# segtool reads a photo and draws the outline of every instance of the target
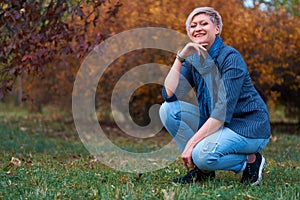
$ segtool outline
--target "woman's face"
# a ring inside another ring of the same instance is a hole
[[[218,35],[220,30],[219,27],[214,24],[213,23],[210,19],[208,15],[204,14],[199,14],[195,16],[194,17],[191,22],[190,29],[190,35],[193,42],[200,44],[208,50],[209,50],[213,43],[214,43],[216,36],[217,35]]]

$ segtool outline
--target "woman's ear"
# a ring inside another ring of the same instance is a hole
[[[220,26],[217,25],[216,28],[216,35],[220,35]]]

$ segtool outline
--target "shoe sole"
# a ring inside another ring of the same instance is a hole
[[[264,170],[266,166],[266,159],[262,156],[261,164],[260,165],[259,169],[259,173],[257,181],[253,183],[251,183],[251,186],[255,186],[259,184],[262,180],[263,169]]]

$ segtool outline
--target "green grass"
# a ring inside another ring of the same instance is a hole
[[[5,112],[0,112],[0,199],[163,199],[167,196],[171,199],[300,199],[300,136],[281,133],[274,133],[272,139],[263,153],[268,163],[264,176],[262,184],[256,188],[238,184],[242,174],[234,174],[230,172],[222,171],[217,172],[215,180],[202,183],[183,186],[179,185],[172,185],[171,180],[175,177],[183,175],[185,171],[181,165],[179,160],[167,167],[158,171],[150,172],[141,175],[116,171],[98,162],[91,156],[78,139],[72,125],[58,118],[48,119],[53,114],[30,114],[23,111]],[[127,142],[130,148],[143,148],[144,143],[131,143],[127,140],[119,139],[120,143]],[[20,166],[10,165],[11,157],[17,157],[21,162]],[[158,141],[153,147],[160,145]]]

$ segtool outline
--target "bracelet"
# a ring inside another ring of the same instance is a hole
[[[180,54],[180,50],[179,50],[176,55],[176,57],[182,64],[185,60],[185,58],[181,57]]]

